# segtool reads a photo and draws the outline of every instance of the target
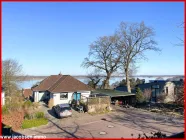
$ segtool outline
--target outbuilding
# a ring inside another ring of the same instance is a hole
[[[105,89],[103,90],[98,90],[92,91],[91,95],[92,97],[105,96],[110,96],[111,100],[111,102],[113,102],[117,100],[119,101],[123,101],[122,102],[125,106],[126,104],[130,105],[134,105],[136,101],[135,96],[135,94],[127,92],[125,92],[114,90],[108,90],[110,89],[106,90]]]

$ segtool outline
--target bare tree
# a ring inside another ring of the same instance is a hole
[[[119,67],[120,57],[120,52],[117,48],[117,42],[118,44],[117,38],[118,40],[117,36],[105,36],[99,38],[94,42],[90,45],[89,57],[85,58],[83,64],[82,62],[82,66],[86,68],[91,67],[98,69],[106,73],[106,77],[103,84],[104,89],[109,89],[109,80],[111,76],[114,72],[116,72]]]
[[[177,37],[177,38],[179,41],[180,42],[174,45],[178,46],[184,46],[184,41],[183,36],[185,35],[181,34],[182,37]],[[182,22],[179,26],[178,24],[178,28],[184,29],[185,27],[185,22]]]
[[[3,86],[5,89],[5,94],[6,96],[10,96],[11,94],[16,93],[16,91],[18,87],[17,88],[17,83],[21,81],[20,78],[23,75],[22,70],[22,65],[19,64],[17,60],[11,59],[7,59],[3,61],[2,77],[3,82]]]
[[[93,72],[89,73],[87,77],[89,80],[88,85],[95,89],[96,89],[97,86],[101,79],[101,74],[100,76],[99,70],[94,70]]]
[[[148,27],[144,24],[144,22],[139,23],[135,23],[129,24],[130,23],[121,22],[120,26],[119,27],[116,32],[116,36],[117,35],[119,39],[118,48],[122,54],[121,64],[124,70],[125,75],[126,79],[128,92],[131,92],[130,82],[129,79],[129,74],[130,76],[129,70],[131,66],[131,64],[135,63],[137,59],[146,59],[144,53],[149,50],[158,51],[160,51],[160,49],[156,47],[157,43],[155,42],[153,38],[154,36],[154,31],[152,28]]]
[[[176,86],[175,89],[175,103],[179,105],[182,105],[183,107],[184,103],[184,85],[179,85],[181,86]]]

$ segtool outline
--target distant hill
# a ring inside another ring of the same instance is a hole
[[[172,80],[170,81],[175,80],[177,80],[175,81],[182,79],[184,79],[184,76],[182,75],[136,75],[132,77],[144,78],[145,77],[151,78],[156,77],[158,77],[155,79],[160,80],[164,80],[162,79],[166,80],[166,79],[163,78],[165,77],[171,77],[167,79],[168,80]],[[25,76],[20,77],[19,76],[20,80],[24,81],[35,80],[39,80],[44,79],[49,76],[37,76],[31,75],[27,75]],[[72,75],[73,77],[78,78],[87,78],[87,75]],[[124,77],[122,78],[126,77],[124,76],[119,75],[121,76],[112,75],[114,76],[110,76],[114,78],[119,78]],[[100,76],[103,77],[105,77],[105,75]]]

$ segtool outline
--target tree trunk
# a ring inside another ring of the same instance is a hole
[[[104,82],[104,89],[109,89],[110,88],[109,83],[110,78],[111,74],[109,73],[108,73]]]
[[[127,89],[129,93],[131,93],[131,89],[130,85],[129,74],[127,67],[125,70],[126,81],[127,85]]]

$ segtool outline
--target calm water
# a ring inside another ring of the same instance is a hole
[[[20,89],[25,88],[30,88],[35,84],[38,82],[42,81],[43,79],[39,80],[35,80],[25,81],[19,84]],[[124,78],[111,78],[110,80],[110,84],[112,84],[118,81],[120,81]],[[141,79],[145,79],[145,82],[148,83],[150,79],[151,80],[155,80],[157,77],[147,78],[149,77],[138,77]],[[77,79],[86,84],[88,83],[88,79],[86,78],[77,78]],[[171,77],[163,77],[164,81],[165,80],[169,78]]]

